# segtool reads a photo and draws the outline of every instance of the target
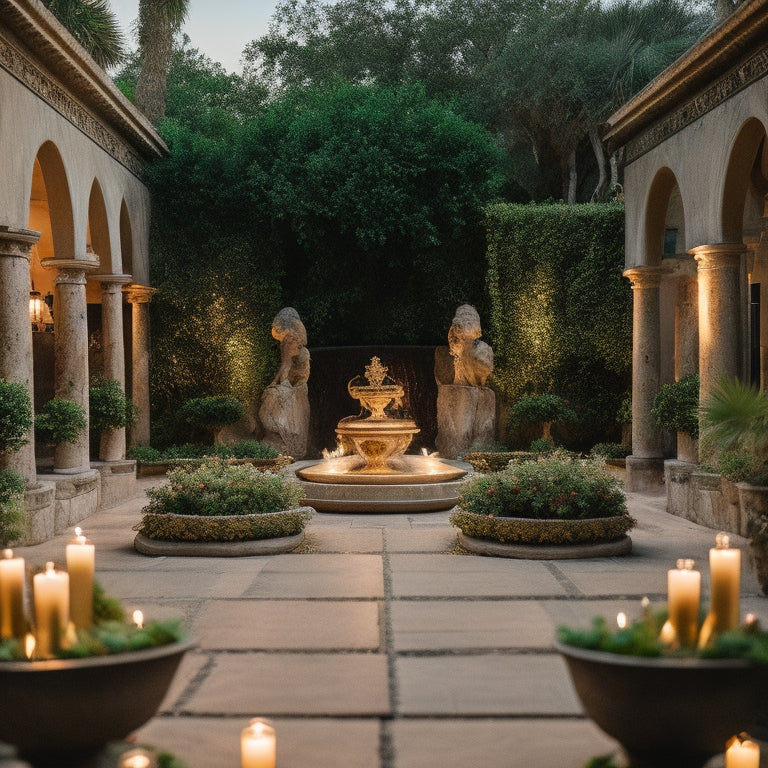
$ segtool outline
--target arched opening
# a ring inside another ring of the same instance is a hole
[[[122,265],[122,272],[125,274],[133,274],[133,238],[131,222],[127,207],[124,199],[121,204],[120,213],[120,242]]]
[[[683,202],[675,175],[668,167],[663,167],[656,174],[649,190],[646,212],[645,227],[644,264],[657,266],[665,256],[672,256],[685,251],[685,220]]]
[[[37,412],[54,395],[54,342],[53,325],[55,321],[54,282],[55,272],[42,268],[40,260],[48,258],[75,258],[73,214],[69,186],[62,158],[56,146],[51,142],[46,142],[40,148],[33,164],[28,227],[41,233],[38,243],[32,249],[30,269],[31,288],[44,302],[35,313],[39,320],[33,323],[34,393],[34,405]]]
[[[741,325],[745,341],[743,377],[750,382],[764,386],[768,372],[768,151],[765,126],[757,118],[749,118],[741,128],[732,147],[723,189],[722,208],[722,223],[723,235],[726,242],[744,243],[748,251],[742,269],[741,282],[743,315]]]

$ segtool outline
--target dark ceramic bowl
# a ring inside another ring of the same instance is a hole
[[[20,755],[36,766],[88,766],[88,759],[101,751],[108,742],[122,739],[153,717],[162,702],[184,653],[193,646],[189,641],[124,653],[80,659],[8,662],[0,662],[0,741],[16,746]]]
[[[765,677],[761,669],[743,660],[644,658],[583,649],[556,643],[555,648],[565,659],[576,691],[586,713],[601,729],[620,743],[629,757],[631,768],[698,768],[714,755],[723,752],[729,737],[753,727]]]

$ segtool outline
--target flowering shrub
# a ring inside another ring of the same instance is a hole
[[[582,459],[562,453],[555,453],[538,460],[512,464],[507,470],[479,476],[465,483],[460,492],[459,505],[462,511],[481,515],[543,519],[585,519],[627,515],[626,503],[619,481],[607,472],[602,462],[589,459]]]
[[[282,511],[298,507],[305,494],[298,483],[280,474],[261,472],[249,464],[231,465],[219,460],[212,459],[199,467],[174,469],[167,472],[169,484],[146,490],[150,501],[143,511],[147,513],[172,513],[186,515],[208,516],[262,514]]]

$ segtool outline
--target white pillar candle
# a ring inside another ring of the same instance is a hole
[[[24,558],[14,557],[12,549],[5,549],[0,564],[0,638],[4,639],[15,638],[22,639],[26,633],[26,623],[24,607],[25,563]]]
[[[275,768],[276,756],[276,738],[275,731],[270,721],[258,718],[252,720],[249,726],[244,729],[241,734],[241,768]]]
[[[725,757],[725,768],[759,768],[760,760],[760,749],[758,744],[746,738],[746,734],[742,734],[740,737],[735,736],[728,742]]]
[[[75,538],[66,545],[66,559],[69,576],[70,602],[70,611],[71,619],[76,629],[89,629],[93,624],[93,593],[95,549],[82,533],[81,528],[75,528]]]
[[[69,577],[67,573],[55,571],[53,562],[47,562],[46,571],[35,575],[33,581],[34,600],[37,634],[36,655],[40,658],[51,658],[57,654],[66,631],[69,620]]]
[[[673,628],[677,645],[686,646],[695,645],[698,633],[698,616],[700,597],[700,573],[693,569],[694,561],[689,559],[679,559],[677,563],[677,568],[668,571],[668,599],[669,621]]]

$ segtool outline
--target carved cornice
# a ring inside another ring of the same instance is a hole
[[[603,127],[602,136],[610,152],[629,149],[627,161],[634,160],[739,92],[767,74],[766,41],[768,37],[768,0],[746,0],[726,19],[712,30],[636,95],[610,116]]]
[[[49,105],[135,175],[140,175],[143,167],[143,163],[138,153],[134,151],[89,110],[76,100],[21,51],[6,40],[0,38],[0,66],[7,71]]]
[[[759,52],[715,81],[712,85],[699,95],[689,100],[667,117],[654,125],[647,131],[626,145],[624,158],[626,163],[632,162],[697,120],[707,113],[723,103],[737,93],[768,74],[768,48]]]

